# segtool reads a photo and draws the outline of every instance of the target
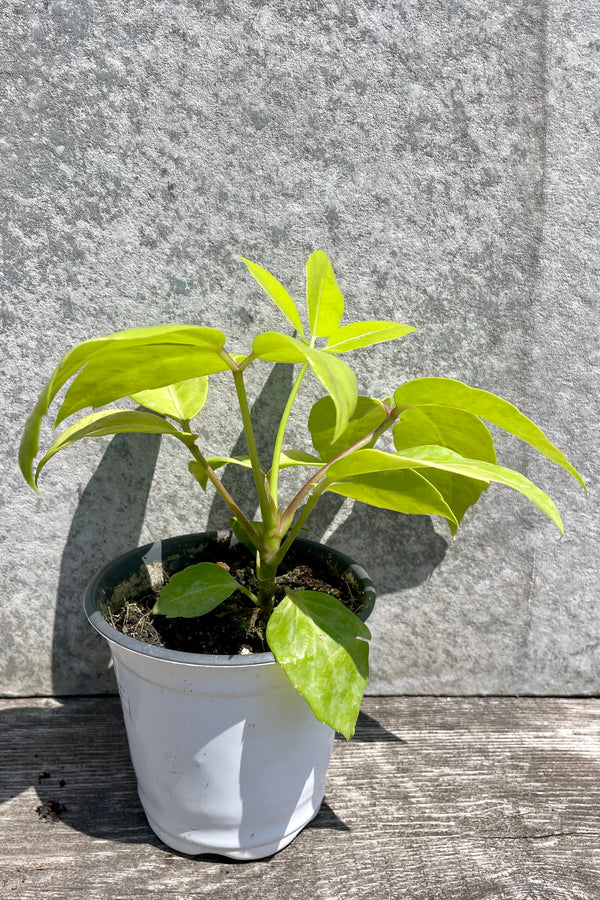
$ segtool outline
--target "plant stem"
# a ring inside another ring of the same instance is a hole
[[[288,422],[292,407],[303,379],[308,367],[308,363],[304,363],[301,368],[289,395],[288,399],[281,418],[274,447],[269,486],[276,505],[277,504],[278,482],[280,459],[286,427]]]
[[[298,535],[302,527],[310,515],[321,495],[326,488],[326,483],[316,486],[313,494],[309,498],[301,512],[296,522],[290,530],[285,540],[281,545],[276,553],[272,564],[276,567],[280,564],[289,549]]]
[[[239,403],[255,484],[260,506],[263,524],[268,529],[275,525],[273,512],[267,492],[267,486],[265,482],[265,477],[261,469],[245,387],[242,371],[233,371],[233,376]]]
[[[251,522],[247,518],[231,496],[195,443],[188,445],[191,452],[194,458],[203,468],[212,484],[252,539],[258,542],[259,536]]]

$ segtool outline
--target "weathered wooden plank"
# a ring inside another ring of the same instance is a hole
[[[113,698],[0,701],[1,767],[0,781],[0,896],[24,898],[122,900],[152,896],[174,898],[209,897],[213,900],[325,900],[369,898],[536,900],[600,898],[600,701],[559,699],[367,698],[354,742],[336,741],[325,804],[318,818],[288,849],[268,860],[252,863],[184,857],[167,850],[148,828],[137,799],[118,702]],[[35,808],[52,799],[67,807],[57,822],[40,819]]]

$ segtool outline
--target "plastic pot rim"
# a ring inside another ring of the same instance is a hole
[[[143,563],[143,558],[158,546],[161,552],[165,549],[174,549],[184,541],[192,543],[203,538],[213,540],[228,536],[229,532],[199,532],[159,540],[130,550],[106,563],[90,581],[85,591],[83,605],[88,620],[97,632],[109,641],[141,655],[188,666],[242,666],[246,667],[272,665],[276,663],[274,655],[271,651],[261,653],[232,655],[220,654],[202,654],[174,650],[145,643],[122,633],[109,624],[98,609],[97,594],[102,585],[116,566],[123,566],[130,561],[136,563],[136,571]],[[342,570],[353,575],[365,597],[365,604],[359,616],[365,622],[372,611],[375,601],[375,589],[367,571],[344,553],[324,544],[298,537],[292,546],[296,550],[322,557],[328,554],[336,558]]]

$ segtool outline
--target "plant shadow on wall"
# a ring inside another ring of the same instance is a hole
[[[110,651],[89,627],[83,611],[82,600],[86,586],[97,570],[116,556],[139,544],[147,502],[160,446],[160,435],[143,434],[139,435],[119,434],[111,440],[95,472],[82,492],[70,528],[61,561],[53,635],[52,658],[52,682],[54,696],[110,692],[116,691],[114,676],[109,669]]]

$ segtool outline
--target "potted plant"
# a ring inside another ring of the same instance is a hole
[[[306,262],[308,331],[291,296],[273,275],[248,259],[242,260],[297,335],[271,330],[254,337],[250,352],[230,352],[220,329],[196,325],[170,325],[131,329],[80,343],[59,363],[28,419],[20,450],[20,470],[36,491],[40,472],[56,453],[82,439],[126,432],[165,433],[190,450],[189,471],[204,491],[210,482],[231,510],[232,536],[190,534],[130,551],[100,572],[88,589],[85,608],[92,623],[110,642],[141,799],[152,827],[168,845],[188,853],[211,851],[242,859],[263,857],[286,845],[316,813],[321,802],[334,729],[351,738],[368,674],[368,630],[364,621],[373,605],[373,589],[366,572],[342,555],[298,537],[324,491],[402,513],[444,516],[454,535],[464,515],[493,481],[522,492],[563,531],[560,516],[551,498],[520,473],[497,464],[493,439],[483,419],[522,439],[584,484],[577,471],[535,424],[510,403],[486,391],[446,378],[421,378],[401,384],[385,399],[358,396],[356,376],[343,357],[351,350],[406,336],[416,328],[380,320],[341,324],[345,304],[327,254],[316,250]],[[244,378],[247,367],[266,361],[299,366],[279,426],[268,470],[258,456]],[[247,456],[204,456],[192,424],[205,405],[210,377],[219,372],[232,378],[247,443]],[[145,409],[102,409],[76,420],[57,437],[34,469],[41,422],[57,392],[71,379],[54,425],[89,407],[98,409],[128,396]],[[311,373],[325,391],[312,408],[307,424],[312,447],[286,448],[285,429],[304,378]],[[225,487],[217,471],[228,465],[244,466],[252,471],[261,520],[251,520]],[[292,498],[282,502],[279,475],[287,467],[304,467],[307,476]],[[177,631],[175,649],[145,642],[144,628],[156,631],[158,624],[163,633]],[[227,643],[229,631],[241,628],[255,646]],[[211,652],[197,652],[196,636],[205,623]],[[390,432],[394,449],[377,449],[377,441]],[[132,626],[128,617],[133,607],[137,617]]]

